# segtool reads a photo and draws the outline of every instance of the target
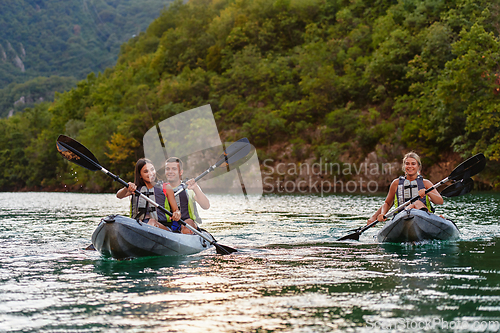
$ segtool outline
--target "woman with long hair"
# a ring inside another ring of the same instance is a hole
[[[433,183],[428,180],[423,178],[420,174],[422,168],[422,164],[419,156],[414,152],[410,152],[404,155],[402,169],[405,175],[393,180],[386,198],[383,204],[372,217],[367,220],[367,225],[377,220],[381,222],[386,220],[384,217],[392,205],[398,206],[418,195],[420,198],[405,209],[411,209],[411,208],[427,210],[433,213],[433,209],[431,202],[435,204],[443,204],[443,199],[439,192],[435,189],[426,194],[425,190],[433,186]]]
[[[145,158],[141,158],[136,162],[135,170],[134,183],[129,182],[127,187],[122,188],[117,192],[116,196],[120,199],[131,196],[131,217],[162,229],[168,230],[170,229],[163,224],[167,223],[167,218],[161,209],[159,210],[142,197],[134,193],[136,189],[163,207],[167,198],[170,207],[173,211],[172,219],[176,221],[180,219],[181,215],[176,203],[173,190],[170,186],[166,186],[165,192],[162,187],[157,181],[155,168],[151,161]]]

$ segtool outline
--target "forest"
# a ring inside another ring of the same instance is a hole
[[[18,112],[22,106],[27,107],[33,106],[34,102],[41,99],[52,101],[55,91],[63,92],[75,86],[77,80],[85,79],[90,72],[97,73],[115,65],[121,45],[133,36],[146,30],[151,21],[158,17],[162,9],[169,6],[170,0],[85,0],[81,1],[69,0],[12,0],[0,2],[0,117],[6,117],[9,111]],[[19,103],[13,106],[23,95],[26,100],[34,101],[29,103]],[[49,80],[47,90],[42,82]]]
[[[74,190],[99,192],[116,190],[117,185],[103,175],[92,173],[70,164],[59,156],[55,148],[55,141],[59,134],[66,134],[80,141],[93,152],[102,164],[126,179],[133,179],[133,167],[137,159],[143,156],[142,137],[149,128],[168,117],[198,106],[210,103],[223,139],[230,141],[245,136],[256,146],[260,160],[277,157],[276,147],[288,147],[292,153],[286,158],[299,162],[309,158],[346,162],[359,162],[372,151],[385,161],[400,161],[403,152],[412,149],[418,152],[429,166],[451,156],[467,157],[482,151],[488,159],[488,167],[481,180],[487,188],[497,188],[500,184],[498,168],[500,156],[499,111],[500,73],[499,6],[497,2],[462,0],[192,0],[186,3],[175,1],[143,32],[123,44],[116,64],[98,74],[90,73],[71,90],[55,94],[55,101],[39,103],[7,119],[0,119],[0,161],[4,167],[0,176],[0,187],[4,190]]]

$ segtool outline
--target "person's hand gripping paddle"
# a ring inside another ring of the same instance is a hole
[[[101,166],[96,158],[87,148],[77,141],[65,135],[60,135],[57,140],[57,148],[60,154],[69,161],[79,165],[91,171],[101,171],[115,180],[127,188],[129,184],[116,175],[113,174]],[[219,244],[215,240],[211,240],[194,228],[182,220],[179,220],[180,223],[215,247],[218,254],[229,254],[237,251],[236,249]],[[143,198],[158,209],[162,210],[166,214],[171,217],[173,214],[163,207],[159,205],[153,200],[143,194],[139,191],[135,189],[134,193]]]

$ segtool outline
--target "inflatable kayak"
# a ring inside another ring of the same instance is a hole
[[[460,233],[456,225],[451,221],[431,213],[421,210],[412,209],[408,210],[404,210],[398,214],[383,227],[378,234],[376,239],[380,242],[415,242],[427,240],[451,240],[459,238]]]
[[[102,219],[92,236],[92,244],[101,254],[118,259],[133,258],[151,256],[171,256],[195,254],[213,246],[209,242],[197,235],[193,235],[176,233],[151,226],[133,219],[119,215],[112,215]],[[201,231],[208,239],[213,240],[212,235],[205,231]]]

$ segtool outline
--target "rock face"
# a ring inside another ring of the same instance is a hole
[[[17,54],[13,60],[14,65],[17,67],[22,71],[20,72],[25,72],[25,69],[24,64],[21,59],[20,59],[18,55]]]
[[[22,58],[24,59],[26,56],[26,52],[22,43],[18,43],[20,44],[20,49]]]
[[[25,72],[25,66],[22,60],[26,57],[26,52],[23,45],[21,43],[19,44],[20,48],[20,52],[21,54],[19,56],[12,46],[10,42],[7,41],[6,50],[4,49],[2,45],[0,45],[0,57],[1,61],[5,62],[10,60],[13,64],[16,67],[23,72]]]
[[[23,96],[21,96],[20,99],[15,102],[14,101],[14,106],[21,105],[26,103],[26,98]]]
[[[0,43],[0,58],[3,62],[7,61],[7,55],[4,49]]]

